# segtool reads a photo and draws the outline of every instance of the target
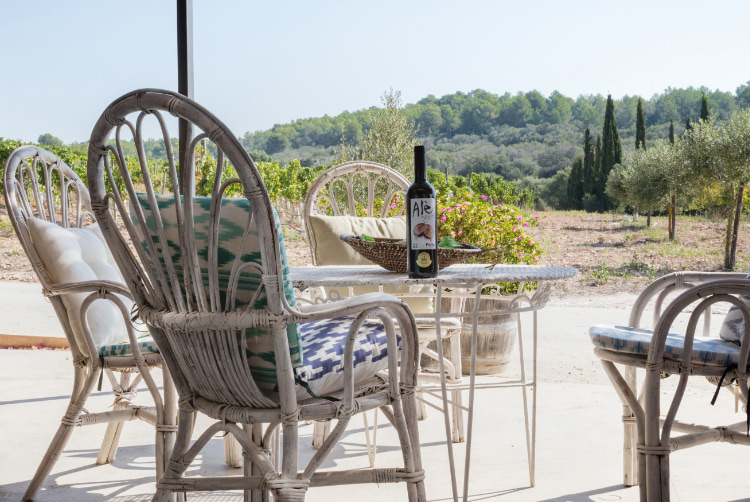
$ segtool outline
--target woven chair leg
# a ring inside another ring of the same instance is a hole
[[[329,436],[331,428],[331,423],[330,419],[325,421],[318,421],[314,422],[313,436],[312,443],[313,448],[317,450],[321,448],[326,438]]]
[[[460,443],[465,441],[464,422],[463,410],[461,409],[462,399],[462,391],[458,390],[454,391],[451,391],[452,396],[452,400],[455,404],[451,404],[452,422],[453,427],[452,430],[452,441],[455,443]]]
[[[419,447],[419,433],[416,413],[417,407],[416,394],[408,396],[404,396],[402,402],[396,402],[392,404],[393,414],[393,421],[398,434],[402,449],[405,466],[410,466],[416,471],[422,470],[421,454]],[[424,479],[417,481],[410,481],[406,483],[408,498],[409,502],[425,502],[427,501]]]
[[[120,436],[125,422],[120,422],[110,422],[107,427],[101,447],[96,461],[96,465],[104,465],[112,462],[115,456],[118,447]]]
[[[178,428],[174,445],[169,462],[171,468],[167,469],[161,479],[180,479],[189,466],[189,463],[183,463],[184,456],[187,452],[191,443],[191,438],[195,423],[195,413],[188,411],[180,410],[178,417]],[[175,499],[175,494],[178,501],[181,499],[180,494],[168,489],[160,488],[157,481],[157,488],[151,502],[170,502]]]
[[[225,434],[224,439],[225,463],[234,468],[238,468],[242,467],[242,447],[232,434]]]
[[[24,501],[33,501],[37,493],[62,453],[73,431],[73,426],[68,419],[63,421],[59,427],[45,454],[22,499]],[[71,410],[81,410],[84,406],[97,381],[98,372],[93,371],[91,367],[75,367],[74,374],[74,385],[66,415],[70,415]]]
[[[424,392],[418,392],[417,395],[418,396],[417,403],[417,420],[422,421],[427,419],[427,410],[426,406],[424,402]]]
[[[24,501],[33,501],[37,493],[59,458],[67,443],[72,433],[73,429],[72,425],[61,424],[48,448],[46,453],[26,491],[22,499]]]

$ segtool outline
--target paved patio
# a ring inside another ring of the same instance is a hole
[[[603,302],[588,298],[556,299],[540,313],[538,413],[536,487],[529,487],[520,389],[478,391],[470,500],[529,501],[637,501],[637,488],[624,489],[621,483],[621,406],[591,350],[586,327],[595,322],[625,323],[633,298],[625,296]],[[0,350],[0,501],[19,501],[43,454],[65,408],[72,381],[69,352]],[[38,501],[149,501],[154,489],[153,431],[147,424],[132,422],[126,425],[114,463],[96,467],[94,463],[105,425],[77,429],[39,495]],[[749,501],[750,483],[738,464],[747,452],[727,444],[716,444],[674,453],[671,463],[673,501]],[[421,425],[422,452],[427,474],[427,490],[430,501],[450,500],[451,492],[442,417],[434,411]],[[39,299],[32,310],[0,310],[0,334],[15,327],[42,336],[55,336],[56,323],[51,324],[37,285],[12,288],[0,283],[0,304],[27,291]],[[694,420],[720,423],[741,420],[741,415],[735,415],[732,396],[723,391],[715,407],[708,406],[714,386],[698,379],[689,386],[682,410],[697,409]],[[406,500],[404,488],[398,485],[311,488],[308,501],[351,500]],[[367,467],[362,421],[356,420],[325,464],[325,469]],[[208,476],[239,473],[224,465],[222,439],[216,437],[200,457],[193,474]],[[393,430],[380,419],[377,465],[394,465],[400,456]],[[243,499],[239,493],[190,494],[190,501],[226,501]],[[299,456],[302,464],[311,456],[312,425],[299,428],[303,447]],[[111,404],[107,392],[92,397],[104,406]],[[454,451],[461,466],[465,447],[459,444]],[[673,386],[675,377],[664,382]]]

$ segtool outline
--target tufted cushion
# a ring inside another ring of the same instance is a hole
[[[32,217],[27,220],[29,231],[34,247],[48,272],[52,281],[56,284],[98,280],[106,280],[120,283],[124,282],[104,241],[98,226],[93,225],[83,229],[74,228],[66,229],[56,224]],[[124,320],[118,308],[109,300],[95,300],[88,309],[87,320],[96,348],[107,345],[127,343],[128,339]],[[84,354],[89,355],[83,332],[81,314],[81,306],[86,297],[92,293],[76,293],[62,295],[62,300],[68,314],[71,326],[77,345]],[[129,311],[134,303],[129,299],[118,295]]]
[[[358,235],[365,234],[373,237],[405,239],[406,233],[406,221],[404,216],[384,218],[316,215],[309,215],[310,226],[309,230],[316,244],[315,257],[316,264],[320,266],[331,265],[374,265],[340,239],[340,235]],[[404,300],[414,313],[434,313],[433,299],[429,297],[413,297],[405,296]],[[411,292],[426,292],[429,287],[411,289],[407,286],[383,287],[385,293],[400,295],[407,294]],[[345,298],[349,296],[349,288],[324,288],[329,296]],[[353,296],[379,291],[379,287],[353,287]]]
[[[626,354],[647,356],[653,334],[652,331],[627,327],[607,325],[595,325],[590,327],[589,333],[593,344],[599,348]],[[695,337],[692,352],[692,361],[697,364],[725,367],[730,364],[736,364],[739,360],[740,348],[736,345],[717,338]],[[684,343],[684,336],[676,334],[668,334],[665,346],[664,359],[681,360]]]
[[[347,316],[338,318],[301,324],[301,335],[304,363],[297,371],[297,375],[303,380],[309,383],[310,388],[315,394],[322,395],[344,389],[344,350],[348,331],[355,317]],[[387,369],[387,340],[384,327],[379,320],[366,320],[361,326],[354,348],[354,383],[370,378],[380,371]],[[297,394],[299,399],[310,398],[305,389],[298,385]]]
[[[249,203],[246,198],[222,199],[218,238],[219,245],[218,257],[220,300],[223,309],[225,305],[228,281],[236,256],[233,250],[239,249],[249,214]],[[253,328],[247,330],[247,349],[248,363],[258,384],[268,386],[276,383],[275,359],[272,335],[270,328]],[[211,197],[194,197],[193,202],[193,219],[195,227],[196,248],[200,267],[203,272],[204,289],[208,300],[208,226]],[[178,275],[182,281],[182,261],[174,198],[172,195],[157,195],[156,199],[172,260]],[[246,307],[262,281],[259,270],[246,267],[241,274],[237,291],[236,309]],[[290,305],[295,305],[280,223],[274,210],[274,217],[279,239],[283,272],[283,284],[286,298]],[[253,262],[260,264],[261,256],[257,231],[252,226],[241,258],[241,263]],[[296,368],[302,361],[298,324],[289,324],[287,328],[292,363]],[[143,209],[149,231],[158,253],[159,247],[151,207],[146,194],[138,194],[138,201]],[[148,249],[135,214],[131,207],[131,218],[141,239],[141,244],[148,254]],[[266,295],[263,291],[254,305],[255,310],[266,307]],[[159,255],[159,262],[152,260],[151,266],[164,266],[163,256]]]

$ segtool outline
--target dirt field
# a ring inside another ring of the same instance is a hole
[[[677,219],[676,241],[671,243],[667,240],[666,217],[654,217],[650,228],[645,227],[645,216],[634,222],[623,220],[623,216],[610,214],[590,214],[582,212],[540,212],[538,226],[530,231],[546,250],[541,264],[572,266],[581,272],[578,278],[560,283],[557,293],[563,296],[615,295],[621,293],[636,293],[646,284],[655,278],[673,271],[684,270],[720,271],[723,263],[723,234],[726,222],[698,217],[681,217]],[[35,282],[36,278],[13,230],[4,207],[0,205],[0,280]],[[285,243],[290,266],[302,266],[310,263],[309,251],[305,238],[289,227],[285,227]],[[744,221],[738,242],[737,271],[747,271],[750,266],[750,225]]]

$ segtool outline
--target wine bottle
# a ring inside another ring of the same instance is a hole
[[[414,147],[415,163],[415,181],[408,189],[406,193],[407,228],[407,269],[409,278],[432,278],[438,276],[437,235],[437,212],[436,193],[433,187],[426,179],[426,159],[424,146],[419,145]]]

